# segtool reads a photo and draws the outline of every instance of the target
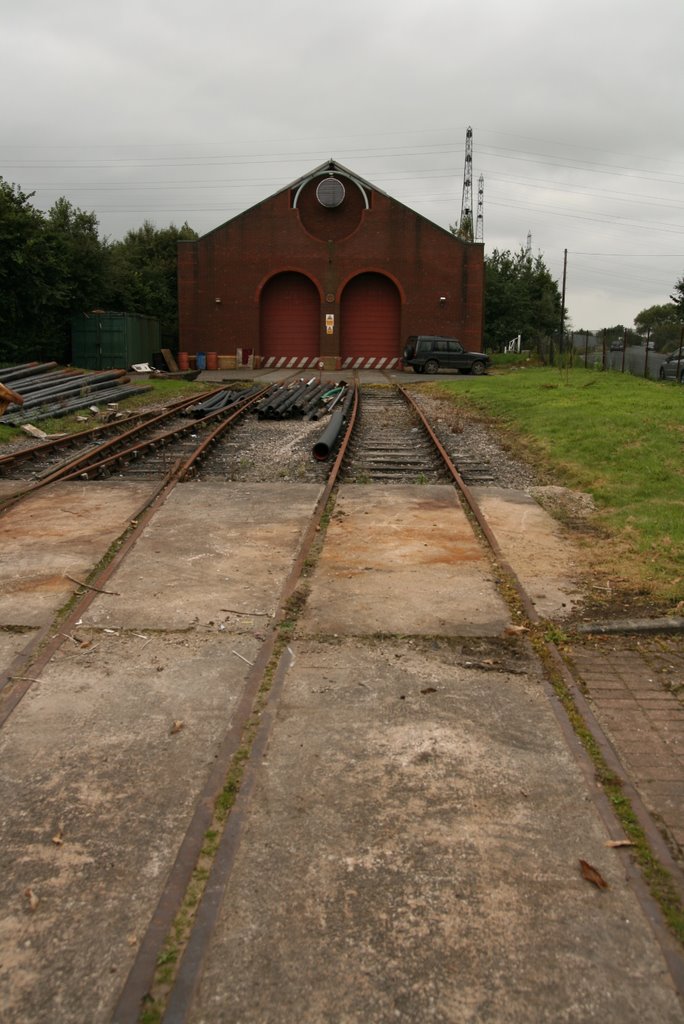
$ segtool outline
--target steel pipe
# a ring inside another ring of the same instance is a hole
[[[0,379],[3,383],[9,380],[17,380],[29,376],[36,375],[59,366],[55,361],[43,364],[32,363],[28,364],[23,364],[17,367],[10,367],[0,372]]]
[[[67,383],[31,395],[25,399],[23,408],[33,408],[64,398],[81,394],[87,394],[98,391],[103,388],[111,387],[113,381],[123,384],[130,382],[130,378],[124,374],[102,376],[100,379],[84,378],[72,383]]]
[[[0,423],[12,426],[19,426],[28,422],[35,422],[50,418],[58,418],[71,412],[77,411],[96,403],[115,402],[134,395],[143,394],[151,390],[151,386],[142,386],[129,384],[98,392],[96,398],[92,395],[72,399],[37,408],[26,415],[16,413],[1,418]]]
[[[341,407],[333,412],[329,423],[321,436],[312,449],[312,455],[318,461],[326,461],[334,448],[347,417],[353,398],[353,391],[350,390]]]

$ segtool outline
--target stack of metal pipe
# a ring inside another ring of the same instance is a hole
[[[255,385],[248,389],[242,389],[236,390],[224,389],[207,399],[190,407],[181,414],[198,419],[220,410],[228,408],[252,396],[259,388]]]
[[[24,405],[10,404],[0,423],[15,426],[48,418],[56,418],[98,402],[116,402],[131,395],[143,393],[152,389],[130,385],[130,379],[124,370],[115,370],[104,372],[90,372],[58,367],[57,362],[31,363],[0,369],[0,382],[5,384],[22,397]]]
[[[325,393],[330,389],[330,385],[322,383],[315,377],[307,381],[298,381],[286,386],[274,387],[256,407],[256,412],[259,419],[280,419],[302,417],[316,418],[313,414],[318,408]]]

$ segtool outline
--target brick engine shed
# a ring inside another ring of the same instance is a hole
[[[332,159],[196,241],[179,241],[178,268],[180,350],[190,353],[209,352],[231,356],[240,350],[252,352],[262,366],[280,365],[309,366],[324,358],[327,365],[396,367],[407,337],[415,333],[455,336],[470,350],[482,349],[484,270],[484,245],[464,242],[396,200]]]

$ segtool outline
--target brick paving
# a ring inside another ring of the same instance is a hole
[[[668,837],[680,862],[684,864],[684,637],[629,638],[601,637],[577,644],[570,652],[573,663],[583,683],[595,713],[647,807]]]

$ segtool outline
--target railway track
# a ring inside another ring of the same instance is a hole
[[[342,480],[346,482],[395,484],[412,483],[439,483],[448,479],[443,461],[419,419],[400,391],[395,387],[376,387],[362,389],[359,415],[343,464]]]
[[[222,389],[173,404],[161,412],[143,414],[122,425],[114,424],[16,451],[4,457],[0,468],[7,479],[26,480],[27,484],[0,500],[0,511],[12,507],[38,490],[58,481],[96,479],[114,474],[141,479],[163,479],[178,462],[184,466],[184,473],[189,474],[210,448],[231,424],[246,414],[268,388],[226,394],[229,404],[194,419],[192,413],[200,404],[220,394]],[[70,446],[78,450],[64,458],[63,452]]]
[[[213,932],[217,904],[225,888],[241,835],[243,807],[238,803],[234,814],[218,826],[214,809],[236,764],[244,764],[246,748],[251,751],[245,783],[247,793],[265,750],[288,665],[287,641],[305,566],[325,548],[324,514],[333,514],[338,486],[349,484],[401,485],[454,483],[477,524],[498,572],[515,591],[529,629],[540,623],[533,602],[507,561],[468,484],[487,478],[482,466],[462,451],[459,466],[441,442],[435,430],[409,392],[393,387],[355,390],[354,401],[322,480],[320,466],[309,480],[321,483],[311,514],[300,534],[289,569],[281,575],[273,612],[259,629],[259,643],[250,659],[240,697],[224,727],[211,768],[194,800],[194,809],[143,936],[137,941],[134,960],[125,980],[121,981],[111,1021],[115,1024],[135,1024],[149,999],[158,1000],[165,1021],[181,1024],[189,1018],[197,982]],[[102,592],[109,593],[112,578],[125,564],[141,536],[179,482],[193,478],[195,488],[230,476],[246,442],[237,432],[246,430],[246,415],[253,398],[225,415],[208,418],[199,425],[173,422],[179,411],[174,409],[169,420],[144,425],[153,431],[145,440],[145,451],[163,450],[156,465],[149,462],[140,470],[144,478],[162,473],[157,486],[134,517],[112,559],[76,590],[74,604],[56,626],[42,631],[0,676],[0,727],[4,725],[56,654],[73,639],[85,614]],[[171,933],[205,846],[207,834],[216,828],[222,831],[211,865],[205,895],[193,909],[193,923],[186,936],[173,979],[160,987],[157,973],[166,937]],[[104,454],[101,448],[81,454],[76,466],[69,459],[63,479],[92,480],[123,466],[133,474],[143,463],[129,437],[109,445]],[[549,656],[573,694],[579,690],[554,644],[546,641]],[[49,469],[37,486],[45,486],[54,479]],[[249,459],[259,460],[258,440]]]
[[[142,436],[146,430],[150,430],[176,416],[202,399],[217,393],[215,389],[201,396],[197,395],[191,398],[172,403],[163,410],[141,412],[71,434],[56,437],[15,450],[0,457],[0,477],[10,479],[39,480],[64,466],[73,458],[84,453],[93,452],[110,439],[115,439],[136,430]]]

